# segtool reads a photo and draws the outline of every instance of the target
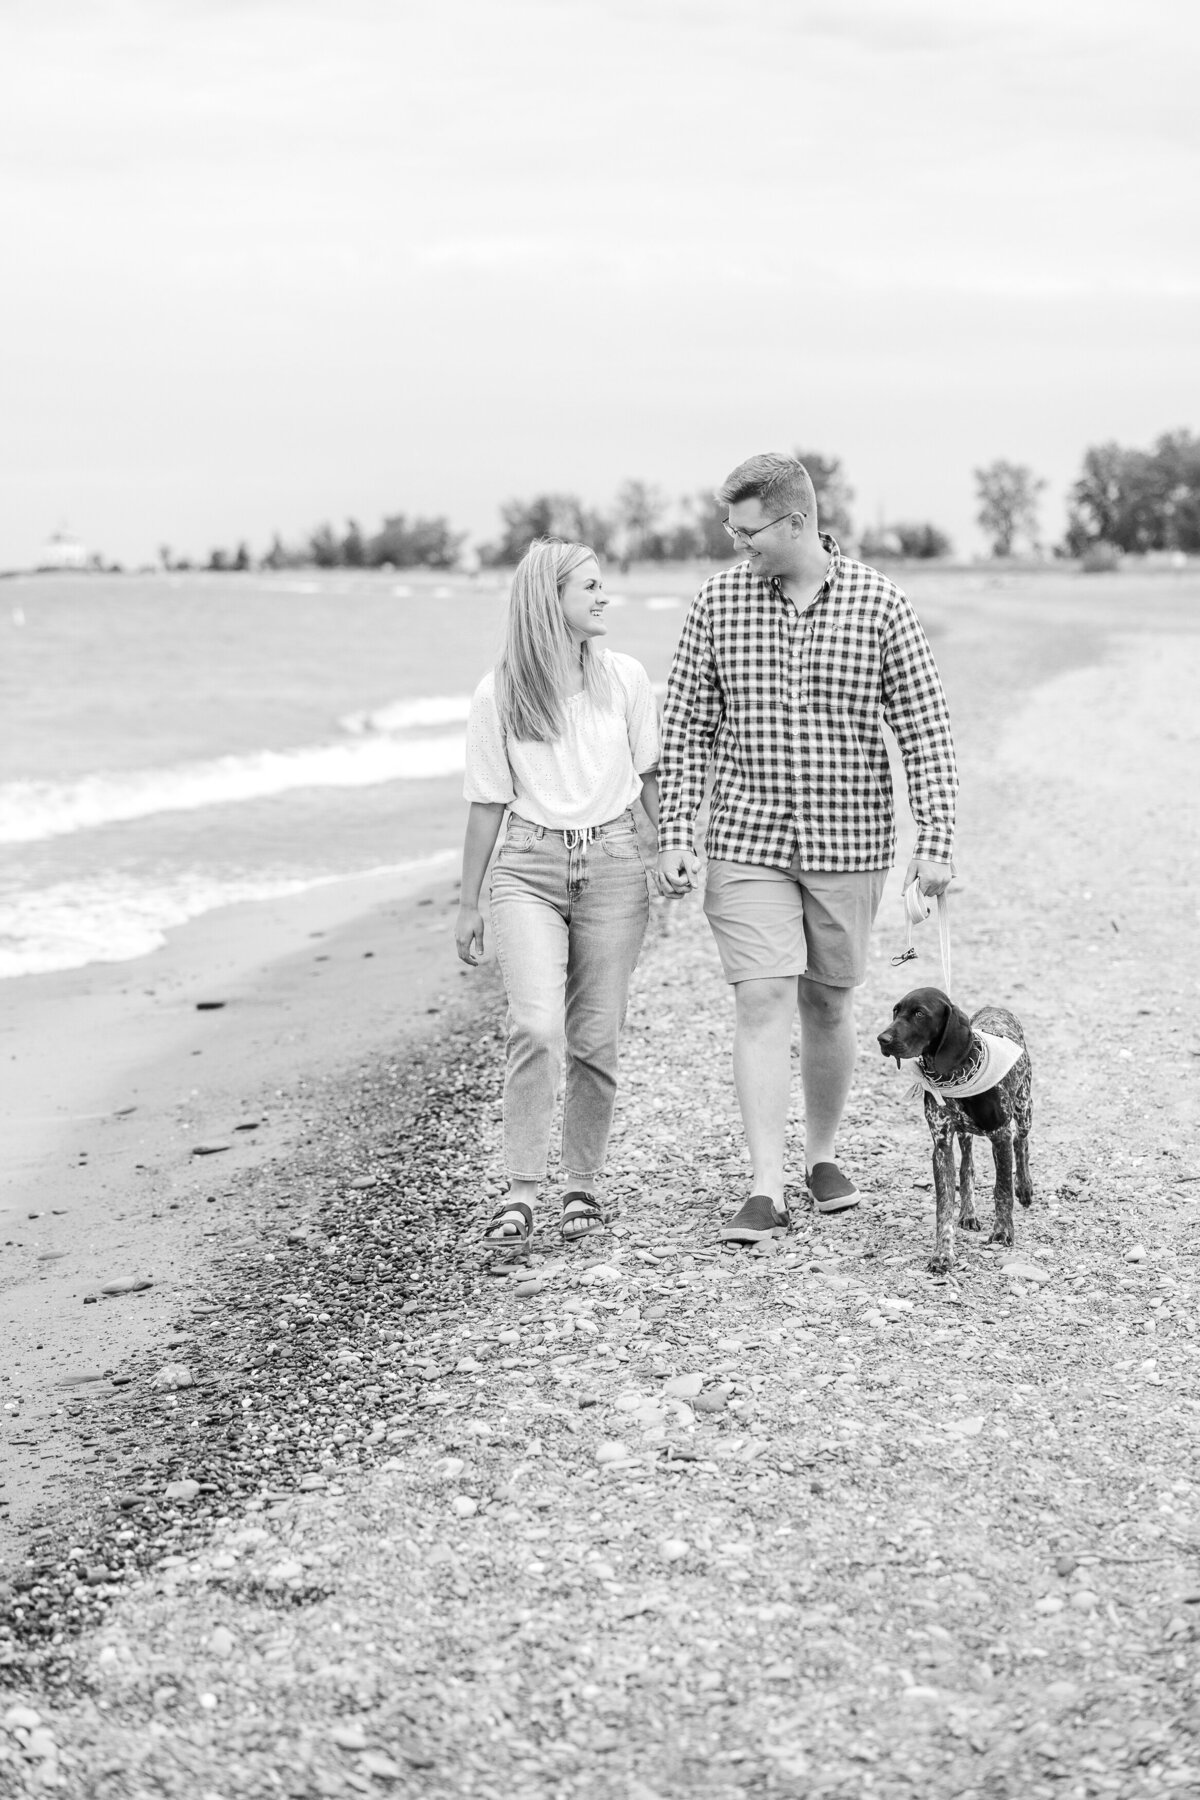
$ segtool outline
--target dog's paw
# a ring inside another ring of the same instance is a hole
[[[952,1269],[952,1260],[949,1256],[935,1253],[929,1260],[926,1266],[928,1272],[934,1275],[947,1275]]]
[[[1025,1191],[1018,1190],[1017,1197],[1019,1202],[1022,1207],[1027,1209],[1033,1205],[1035,1196],[1034,1191],[1031,1187],[1029,1190]]]
[[[1011,1248],[1014,1243],[1014,1234],[1011,1227],[1006,1228],[995,1224],[987,1240],[989,1244],[997,1244]]]
[[[958,1220],[959,1227],[964,1230],[974,1232],[978,1232],[982,1230],[982,1226],[978,1217],[972,1215]]]

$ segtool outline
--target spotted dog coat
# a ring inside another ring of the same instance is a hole
[[[973,1138],[981,1135],[990,1139],[995,1167],[994,1214],[989,1242],[1010,1246],[1014,1243],[1013,1194],[1026,1208],[1035,1198],[1029,1164],[1028,1138],[1032,1123],[1032,1081],[1030,1060],[1019,1020],[1007,1008],[983,1007],[969,1017],[938,988],[917,988],[894,1005],[892,1023],[877,1037],[882,1055],[918,1059],[918,1072],[941,1084],[965,1075],[983,1052],[979,1032],[1020,1043],[1023,1053],[995,1086],[970,1097],[924,1095],[925,1116],[933,1139],[933,1170],[936,1200],[935,1248],[928,1266],[933,1273],[946,1273],[954,1261],[955,1137],[959,1144],[958,1193],[958,1224],[966,1230],[980,1230],[974,1202]]]

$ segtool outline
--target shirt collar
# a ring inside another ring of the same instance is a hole
[[[809,605],[811,607],[827,596],[838,579],[843,559],[840,547],[831,534],[819,533],[820,542],[829,555],[829,562],[824,579]],[[783,601],[784,597],[779,577],[772,577],[769,584],[770,591],[775,598]]]

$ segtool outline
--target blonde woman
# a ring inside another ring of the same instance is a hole
[[[465,797],[469,803],[456,940],[459,956],[472,966],[483,953],[485,929],[479,903],[482,882],[507,810],[507,829],[490,881],[491,926],[508,1002],[503,1124],[508,1193],[485,1227],[484,1245],[506,1256],[527,1256],[538,1186],[545,1180],[565,1043],[566,1069],[561,1150],[563,1239],[576,1243],[607,1222],[598,1193],[615,1103],[619,1035],[648,917],[648,884],[632,809],[638,798],[657,828],[657,712],[646,673],[636,659],[601,647],[607,607],[597,557],[586,545],[547,538],[533,542],[514,574],[502,655],[474,694],[467,729]]]

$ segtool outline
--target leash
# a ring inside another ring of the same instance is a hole
[[[928,919],[931,909],[928,900],[921,892],[918,881],[914,879],[902,896],[906,922],[906,947],[903,953],[892,958],[892,966],[899,966],[918,957],[918,953],[913,943],[914,928]],[[948,895],[944,891],[937,896],[939,947],[944,990],[948,997],[952,994],[951,979],[951,950]]]

